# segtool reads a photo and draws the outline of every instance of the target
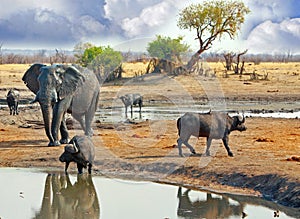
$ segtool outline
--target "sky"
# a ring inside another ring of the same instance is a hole
[[[172,38],[183,36],[184,42],[188,44],[192,50],[196,51],[199,46],[198,41],[194,40],[196,35],[195,31],[182,30],[177,27],[178,14],[185,7],[193,3],[200,3],[204,0],[39,0],[1,0],[0,15],[0,46],[2,43],[2,49],[73,49],[78,42],[89,42],[98,46],[105,46],[109,45],[116,49],[126,51],[146,51],[147,43],[155,39],[157,35],[168,36]],[[213,43],[212,52],[232,51],[236,52],[248,49],[248,53],[258,54],[263,53],[273,54],[282,53],[300,54],[300,0],[242,0],[251,11],[247,16],[237,39],[233,40],[225,38]]]

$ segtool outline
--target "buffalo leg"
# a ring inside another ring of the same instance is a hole
[[[230,149],[228,143],[229,139],[228,136],[225,136],[222,140],[225,147],[227,151],[228,155],[228,156],[233,157],[233,154]]]
[[[66,162],[65,165],[65,172],[67,175],[67,170],[69,166],[69,162]]]
[[[210,156],[210,148],[212,140],[211,138],[207,138],[206,149],[206,153],[205,154],[206,156]]]
[[[83,166],[81,164],[77,163],[77,167],[79,175],[80,174],[82,174]]]
[[[18,108],[18,104],[17,102],[15,107],[16,113],[17,116],[19,113]]]
[[[92,164],[88,164],[88,173],[91,174],[92,166]]]

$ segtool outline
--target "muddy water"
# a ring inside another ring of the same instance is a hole
[[[280,218],[300,218],[300,211],[296,209],[285,208],[259,198],[227,194],[221,195],[200,191],[196,191],[181,187],[170,185],[153,183],[153,182],[132,181],[109,178],[103,176],[73,175],[67,176],[60,172],[51,172],[43,170],[4,168],[0,168],[0,219],[57,218],[93,218],[114,219],[127,218],[136,219],[191,218],[206,218],[210,219],[221,218],[237,219],[242,217],[243,212],[247,214],[247,219],[256,218],[274,218],[274,211],[279,210],[279,214]]]
[[[107,109],[99,109],[96,113],[96,119],[102,122],[109,122],[111,123],[123,121],[127,118],[148,120],[176,120],[186,112],[195,112],[204,113],[210,111],[209,106],[201,106],[197,105],[189,106],[179,107],[175,105],[171,105],[167,106],[146,106],[142,108],[142,112],[140,113],[137,107],[133,109],[132,118],[131,116],[130,109],[128,110],[127,117],[126,116],[124,108],[120,107]],[[300,112],[298,109],[294,110],[283,110],[279,111],[265,110],[250,110],[244,111],[244,115],[250,117],[262,117],[285,118],[300,118]],[[216,109],[222,111],[221,107]],[[229,111],[234,111],[229,109],[223,109]],[[235,115],[235,112],[229,114]]]

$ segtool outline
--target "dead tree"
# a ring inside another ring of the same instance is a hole
[[[244,70],[244,61],[242,61],[241,67],[240,64],[240,60],[241,56],[247,53],[248,49],[247,49],[243,52],[238,54],[237,56],[237,60],[236,65],[234,69],[234,73],[237,74],[243,75],[242,74]]]
[[[55,49],[56,52],[54,60],[51,60],[51,56],[50,58],[50,62],[53,62],[55,59],[55,62],[58,62],[63,64],[66,63],[67,58],[67,54],[66,56],[65,51],[58,51],[58,49]]]
[[[236,53],[230,52],[226,53],[224,53],[223,56],[225,59],[226,66],[225,64],[226,71],[227,70],[231,70],[234,57],[236,56]]]

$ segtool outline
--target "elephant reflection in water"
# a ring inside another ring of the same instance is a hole
[[[100,208],[98,199],[91,175],[79,174],[77,176],[77,182],[72,184],[68,175],[48,174],[45,184],[43,199],[41,208],[39,212],[37,212],[34,218],[37,219],[55,219],[76,218],[80,219],[87,218],[100,218]],[[51,194],[52,196],[52,202],[51,199]]]
[[[182,217],[195,218],[205,218],[210,219],[223,218],[227,218],[233,215],[239,216],[242,215],[243,210],[244,206],[242,204],[236,205],[230,204],[228,198],[221,197],[223,198],[218,197],[214,198],[210,193],[207,193],[206,200],[198,200],[194,202],[190,200],[189,195],[190,189],[187,189],[182,195],[182,189],[183,188],[179,187],[177,196],[179,200],[179,203],[177,211],[177,215]]]

